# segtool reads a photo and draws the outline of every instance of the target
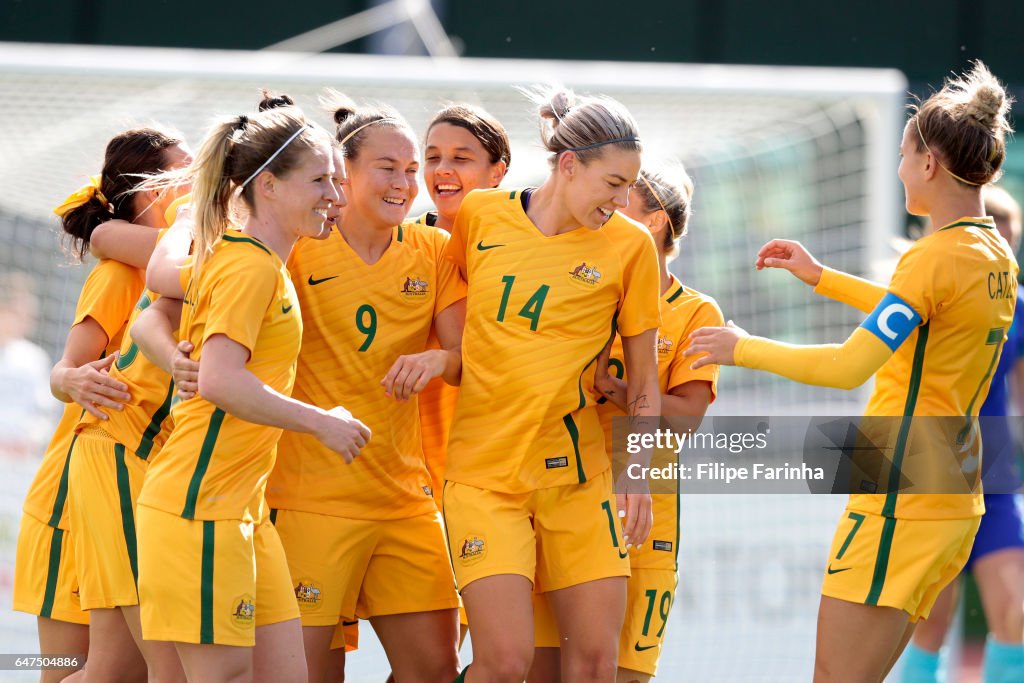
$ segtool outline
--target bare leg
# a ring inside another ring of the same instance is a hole
[[[521,683],[529,671],[533,656],[534,644],[532,602],[533,587],[530,580],[520,575],[505,574],[478,579],[463,588],[462,595],[467,611],[473,636],[474,659],[466,674],[466,683]]]
[[[440,610],[372,617],[370,621],[386,652],[392,669],[392,677],[405,683],[433,683],[437,681],[451,681],[459,674],[458,642],[458,609]]]
[[[574,586],[546,593],[557,621],[561,638],[562,679],[567,683],[614,683],[616,676],[619,635],[624,621],[626,601],[626,577],[611,577],[587,582]]]
[[[304,653],[303,632],[300,620],[295,618],[285,621],[256,627],[255,632],[256,645],[253,655],[253,683],[306,683],[308,679]]]
[[[901,640],[905,639],[910,616],[905,612],[891,607],[878,607],[849,602],[822,595],[819,608],[814,683],[879,683],[892,662],[902,649]]]
[[[89,625],[71,623],[43,617],[39,617],[37,621],[40,650],[41,654],[65,654],[86,655],[89,649]],[[75,669],[42,670],[40,678],[41,683],[58,683],[75,674]]]

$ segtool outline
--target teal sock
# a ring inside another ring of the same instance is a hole
[[[469,667],[468,664],[454,680],[453,683],[465,683],[465,677]]]
[[[939,653],[932,653],[918,647],[913,643],[909,643],[902,656],[903,665],[901,683],[940,683],[939,672],[940,658]]]
[[[984,653],[983,678],[983,683],[1019,683],[1024,680],[1024,644],[1011,644],[998,642],[990,635],[986,641]]]

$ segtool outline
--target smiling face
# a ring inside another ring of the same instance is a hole
[[[442,122],[431,127],[427,135],[424,157],[424,182],[439,214],[453,221],[464,197],[473,189],[497,187],[506,171],[504,161],[491,163],[490,156],[478,138],[465,128]]]
[[[356,159],[349,159],[347,165],[348,177],[346,188],[348,203],[345,219],[376,228],[385,229],[401,223],[406,217],[418,192],[416,177],[419,167],[417,145],[406,129],[377,125],[367,129]]]
[[[600,228],[611,216],[614,211],[625,208],[628,204],[630,187],[636,180],[640,171],[641,161],[640,153],[617,145],[610,145],[585,165],[572,153],[563,153],[559,159],[557,171],[565,180],[563,197],[565,204],[574,218],[580,225],[592,229]]]
[[[334,172],[331,179],[335,189],[338,195],[338,199],[332,203],[327,213],[325,226],[329,229],[338,223],[341,213],[342,208],[348,204],[343,185],[347,184],[346,167],[343,153],[340,147],[336,145],[332,145],[332,151],[334,162]]]
[[[335,173],[333,151],[326,139],[315,147],[304,151],[299,158],[299,162],[284,177],[273,177],[274,213],[278,223],[284,230],[293,232],[296,237],[320,235],[332,204],[339,201],[339,195],[332,180]]]

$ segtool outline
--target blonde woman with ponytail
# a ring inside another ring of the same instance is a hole
[[[629,202],[621,213],[648,228],[658,248],[661,323],[657,337],[658,380],[663,414],[676,434],[698,430],[706,410],[717,394],[719,367],[711,364],[693,371],[683,353],[689,333],[702,327],[722,325],[723,315],[714,299],[683,284],[667,267],[688,230],[694,184],[681,165],[669,165],[659,170],[644,169],[630,190]],[[618,642],[618,682],[622,683],[645,683],[656,673],[678,584],[679,494],[676,483],[652,491],[654,521],[648,541],[629,549],[631,575],[627,582],[626,618]],[[595,387],[604,395],[598,405],[608,458],[613,459],[613,419],[627,416],[626,393],[627,386],[622,339],[617,335],[605,370],[595,378]],[[535,605],[537,651],[528,683],[560,682],[560,637],[548,602],[539,595]],[[679,461],[677,453],[670,449],[656,451],[652,466],[662,468]]]
[[[262,494],[276,455],[276,442],[284,429],[312,434],[348,462],[369,437],[368,430],[341,408],[326,411],[290,398],[302,328],[298,301],[284,262],[298,237],[319,235],[331,206],[341,200],[332,179],[334,171],[330,137],[291,106],[254,114],[223,119],[209,133],[193,166],[194,259],[181,313],[181,338],[193,344],[192,357],[200,361],[197,397],[177,403],[172,411],[175,427],[158,459],[149,468],[138,502],[140,600],[144,638],[174,642],[189,681],[306,681],[299,612],[282,549]],[[162,279],[177,282],[177,266],[162,261],[151,265],[151,287]],[[160,293],[176,294],[174,285]]]
[[[447,253],[468,283],[461,386],[450,433],[442,503],[450,552],[472,632],[474,660],[458,679],[478,683],[523,681],[534,656],[532,592],[545,593],[556,615],[563,645],[561,669],[564,680],[614,682],[618,639],[625,611],[628,546],[644,543],[651,525],[651,496],[643,487],[614,489],[596,404],[600,396],[594,388],[596,362],[617,327],[622,336],[628,380],[625,399],[629,414],[642,429],[661,408],[655,351],[659,284],[657,251],[649,231],[616,212],[628,205],[630,188],[639,176],[641,144],[636,122],[622,105],[608,98],[578,97],[568,90],[530,93],[539,104],[542,138],[550,155],[550,176],[539,188],[473,191],[461,201]]]
[[[982,187],[998,178],[1005,157],[1010,101],[1003,87],[980,61],[963,76],[948,80],[942,89],[914,108],[903,134],[899,175],[904,186],[908,213],[928,216],[938,229],[917,241],[901,259],[888,286],[872,283],[822,266],[797,242],[773,239],[758,254],[757,267],[784,268],[820,293],[870,314],[844,344],[797,346],[751,336],[736,326],[709,328],[694,333],[687,354],[706,353],[693,367],[711,363],[735,365],[771,372],[805,383],[853,389],[875,375],[875,386],[866,410],[868,429],[885,416],[900,416],[875,443],[893,450],[880,475],[863,475],[852,489],[885,492],[852,494],[833,541],[819,607],[815,681],[881,681],[895,663],[920,619],[927,618],[939,592],[957,576],[968,558],[984,507],[980,482],[978,416],[1015,311],[1018,265],[1009,247],[983,209]],[[936,417],[957,421],[957,444],[925,442],[938,431]],[[932,486],[901,493],[906,482],[935,482]]]

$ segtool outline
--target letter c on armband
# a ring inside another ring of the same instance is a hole
[[[922,321],[921,316],[907,303],[894,293],[888,292],[861,326],[884,342],[892,351],[896,351],[899,347],[911,334]]]

